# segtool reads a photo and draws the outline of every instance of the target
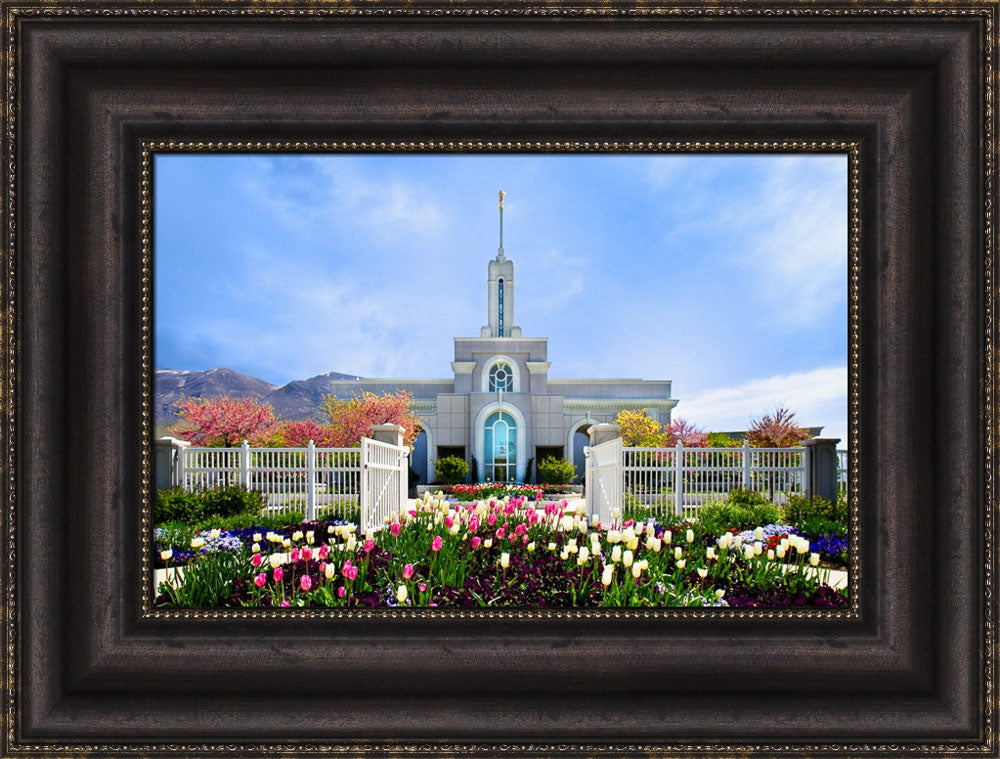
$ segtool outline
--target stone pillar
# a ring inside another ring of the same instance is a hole
[[[154,439],[153,450],[153,457],[154,487],[155,491],[181,486],[181,472],[177,464],[180,449],[190,447],[190,443],[170,436],[166,436]],[[153,492],[154,499],[157,493]]]
[[[836,502],[838,491],[837,471],[838,467],[837,446],[840,438],[814,438],[801,442],[809,459],[806,469],[808,476],[807,489],[810,496],[823,498],[832,502]]]
[[[372,425],[372,437],[374,440],[402,447],[405,430],[404,426],[390,423],[391,424]]]
[[[589,430],[590,442],[590,446],[593,447],[600,444],[620,437],[620,426],[616,424],[606,423],[592,425]]]

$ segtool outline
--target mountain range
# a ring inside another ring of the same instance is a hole
[[[290,420],[312,419],[325,422],[326,416],[321,407],[322,396],[331,393],[330,380],[354,380],[356,375],[332,372],[278,386],[252,376],[228,368],[214,368],[203,371],[156,369],[154,380],[154,398],[155,420],[158,425],[172,424],[178,420],[175,403],[182,397],[210,398],[223,396],[238,397],[251,397],[271,404],[279,418]]]

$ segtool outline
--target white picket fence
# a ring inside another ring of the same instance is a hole
[[[609,520],[614,507],[634,505],[651,509],[654,513],[693,518],[704,503],[725,497],[731,489],[738,487],[760,492],[773,502],[782,503],[790,494],[804,494],[809,477],[809,459],[803,448],[751,448],[747,442],[740,448],[686,448],[680,444],[673,448],[623,447],[621,439],[617,438],[586,449],[586,494],[588,511],[599,515],[602,522]]]
[[[338,519],[359,518],[363,529],[380,527],[389,513],[406,508],[409,448],[364,438],[360,448],[317,448],[311,440],[306,448],[252,448],[246,441],[238,448],[177,448],[175,483],[187,490],[198,490],[238,484],[263,494],[267,500],[263,512],[273,514],[301,512],[307,520],[321,518]]]

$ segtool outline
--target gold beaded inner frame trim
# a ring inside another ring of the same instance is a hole
[[[142,437],[141,520],[142,571],[139,579],[144,618],[221,620],[281,616],[304,618],[414,619],[469,618],[516,620],[602,618],[777,618],[852,619],[858,617],[861,579],[858,480],[859,441],[858,424],[860,237],[860,141],[764,140],[726,141],[501,141],[479,140],[453,141],[363,141],[340,142],[222,141],[184,141],[167,139],[142,143],[140,200],[141,208],[141,314]],[[641,608],[509,609],[392,608],[366,609],[319,608],[297,609],[237,609],[153,608],[152,527],[152,403],[153,379],[152,354],[153,158],[158,154],[227,153],[264,153],[268,152],[341,154],[418,153],[430,152],[451,154],[486,153],[678,154],[685,153],[841,153],[848,158],[848,466],[849,544],[848,577],[849,607],[834,610],[790,608],[749,609],[666,607]]]

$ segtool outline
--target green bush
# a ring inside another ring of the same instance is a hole
[[[224,518],[247,513],[254,513],[259,515],[266,504],[266,497],[260,491],[251,491],[240,485],[229,485],[210,490],[206,490],[199,493],[204,507],[204,515],[209,516],[215,516]]]
[[[447,484],[456,484],[464,480],[469,470],[469,464],[464,460],[455,456],[448,456],[438,459],[435,463],[435,475],[438,481]]]
[[[556,484],[567,484],[572,482],[576,478],[575,467],[572,462],[564,458],[546,457],[538,466],[539,476],[543,483]]]
[[[265,498],[261,492],[249,491],[239,485],[230,485],[212,489],[188,492],[178,488],[173,488],[159,491],[153,510],[154,523],[181,522],[190,525],[196,525],[211,519],[216,521],[238,515],[248,514],[258,518],[265,505]]]
[[[724,501],[712,501],[702,506],[698,513],[699,521],[708,533],[719,535],[730,528],[735,528],[741,531],[780,522],[782,513],[780,509],[758,494],[740,490],[731,491],[730,498]]]
[[[793,524],[801,534],[812,540],[818,540],[822,535],[831,534],[843,535],[847,533],[847,527],[846,523],[832,520],[828,520],[821,517],[812,517],[797,521]]]
[[[843,533],[847,531],[848,512],[846,499],[839,499],[834,502],[818,497],[793,496],[784,507],[784,518],[789,524],[801,528],[804,522],[821,521],[838,525],[837,532]]]
[[[187,492],[180,488],[172,488],[159,491],[153,510],[154,523],[159,524],[169,522],[177,522],[187,524],[192,524],[202,519],[205,515],[203,502],[197,493]]]

